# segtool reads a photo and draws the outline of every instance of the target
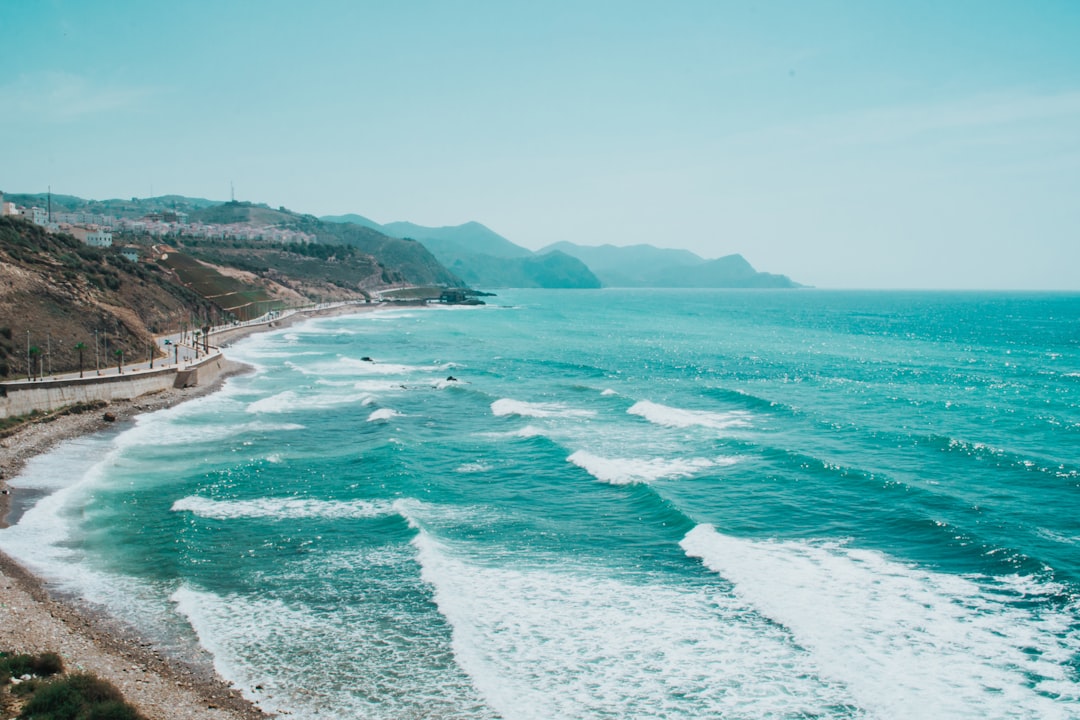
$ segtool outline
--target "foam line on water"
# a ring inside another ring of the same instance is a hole
[[[331,501],[301,498],[260,498],[248,500],[217,500],[196,496],[188,496],[174,502],[171,508],[173,512],[189,512],[200,517],[219,520],[238,519],[355,519],[382,517],[400,513],[397,504],[389,501],[375,502],[358,500],[350,501]]]
[[[339,406],[356,404],[363,405],[369,404],[374,400],[369,393],[349,394],[338,394],[332,393],[317,395],[302,395],[293,390],[287,390],[265,398],[252,402],[246,408],[247,413],[283,413],[301,410],[314,410]]]
[[[881,553],[825,543],[752,541],[724,535],[709,525],[699,525],[681,541],[685,552],[735,584],[737,595],[790,631],[827,675],[846,684],[860,704],[883,718],[924,718],[931,707],[935,716],[946,718],[1076,718],[1080,692],[1075,668],[1070,666],[1079,650],[1077,606],[1061,609],[1048,600],[1061,589],[1029,579],[975,578],[936,573],[892,560]]]
[[[436,604],[453,629],[453,655],[490,705],[506,720],[547,720],[551,718],[673,717],[862,717],[843,685],[821,678],[811,659],[781,628],[751,612],[717,582],[682,583],[658,576],[610,577],[601,568],[575,568],[564,560],[556,563],[515,558],[508,564],[472,556],[467,546],[446,543],[421,530],[413,540],[426,582],[432,586]]]
[[[401,413],[395,410],[388,408],[381,408],[372,412],[367,418],[367,422],[374,422],[390,420],[397,417],[402,417]]]
[[[439,660],[449,654],[444,631],[425,616],[433,614],[426,602],[388,607],[367,601],[336,606],[334,610],[262,595],[218,594],[185,583],[170,596],[177,612],[186,619],[203,647],[211,654],[217,673],[233,682],[249,700],[271,714],[306,720],[334,717],[394,720],[405,717],[451,717],[466,720],[494,720],[464,676],[441,667]],[[402,577],[412,566],[409,558],[388,556],[378,572]],[[349,558],[353,569],[372,567],[366,558]],[[333,572],[323,563],[307,572]],[[404,575],[399,589],[408,593],[410,580]]]
[[[717,412],[682,409],[642,400],[637,402],[627,410],[628,414],[639,416],[654,424],[674,428],[702,427],[719,430],[750,426],[751,413],[737,410],[725,412]]]
[[[559,402],[529,402],[505,398],[493,402],[491,406],[492,414],[499,417],[512,416],[539,418],[562,417],[571,417],[586,418],[595,416],[595,411],[582,409],[576,409]]]
[[[569,456],[567,461],[583,469],[600,481],[615,485],[622,485],[638,483],[648,483],[662,479],[674,479],[691,477],[707,469],[720,466],[730,466],[737,461],[733,458],[722,457],[714,458],[705,458],[699,457],[670,459],[662,458],[647,459],[602,457],[580,449]]]

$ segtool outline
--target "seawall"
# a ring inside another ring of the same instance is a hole
[[[200,386],[212,384],[233,365],[219,352],[196,363],[149,370],[139,370],[121,374],[35,381],[0,383],[0,419],[28,414],[34,411],[47,412],[76,404],[102,401],[109,403],[115,400],[128,400],[167,389]]]

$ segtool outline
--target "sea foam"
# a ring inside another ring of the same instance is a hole
[[[562,558],[556,564],[516,557],[511,565],[470,559],[467,546],[439,541],[422,529],[414,540],[424,579],[434,588],[435,603],[453,628],[453,655],[489,704],[505,720],[548,720],[552,718],[673,717],[833,717],[837,708],[850,708],[854,702],[843,686],[819,675],[808,655],[780,627],[754,614],[714,584],[679,584],[655,575],[629,577],[609,576],[602,568],[576,568]]]
[[[702,427],[720,430],[750,426],[751,413],[743,411],[713,412],[675,408],[649,401],[639,401],[626,411],[630,414],[640,416],[654,424],[675,428]]]
[[[708,525],[699,525],[681,541],[685,552],[735,584],[736,594],[769,618],[791,630],[797,643],[808,649],[824,673],[844,683],[861,706],[884,718],[953,718],[1072,717],[1052,695],[1080,700],[1076,672],[1067,668],[1080,648],[1073,617],[1045,601],[1058,590],[1030,582],[1019,592],[996,580],[936,573],[892,560],[879,552],[850,548],[836,544],[754,541],[723,535]]]
[[[357,519],[379,517],[400,513],[394,502],[344,501],[330,501],[301,498],[265,498],[223,501],[196,496],[189,496],[174,502],[171,509],[175,512],[190,512],[197,516],[217,520],[258,518],[275,519]]]
[[[368,416],[367,421],[372,422],[383,421],[392,419],[396,417],[401,417],[401,413],[389,408],[381,408],[374,411]]]
[[[572,408],[564,404],[555,402],[529,402],[505,398],[492,402],[491,407],[492,413],[496,416],[515,416],[537,418],[564,417],[574,417],[583,418],[595,416],[595,412],[591,410],[578,409]]]
[[[579,450],[568,457],[568,461],[586,471],[600,481],[616,485],[639,483],[647,483],[661,479],[669,479],[690,477],[712,467],[731,465],[735,463],[736,459],[723,457],[713,459],[696,457],[671,459],[657,458],[650,459],[612,458],[603,457]]]

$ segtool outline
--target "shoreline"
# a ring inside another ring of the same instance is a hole
[[[194,663],[167,656],[120,619],[81,604],[77,598],[60,597],[50,592],[49,583],[0,550],[0,651],[33,652],[55,651],[61,655],[68,670],[85,669],[113,683],[148,719],[203,718],[250,720],[270,717],[216,674],[208,652],[204,662]],[[228,378],[252,371],[251,366],[224,358],[227,364],[219,376],[209,385],[163,391],[128,400],[116,401],[101,409],[80,414],[63,415],[29,424],[0,441],[0,525],[6,528],[12,497],[7,481],[20,475],[29,460],[75,438],[114,429],[143,413],[163,409],[218,391]],[[216,346],[222,349],[252,334],[288,327],[304,320],[389,309],[384,305],[357,304],[299,313],[264,324],[225,330],[216,335]],[[116,418],[110,423],[102,418],[105,409]]]

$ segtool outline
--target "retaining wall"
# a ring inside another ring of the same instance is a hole
[[[181,388],[212,383],[222,372],[227,362],[221,354],[215,354],[197,364],[187,365],[181,369],[169,367],[131,372],[120,375],[99,376],[93,375],[82,378],[11,383],[0,383],[0,418],[29,414],[35,410],[45,412],[76,404],[100,401],[128,400],[175,387]]]

